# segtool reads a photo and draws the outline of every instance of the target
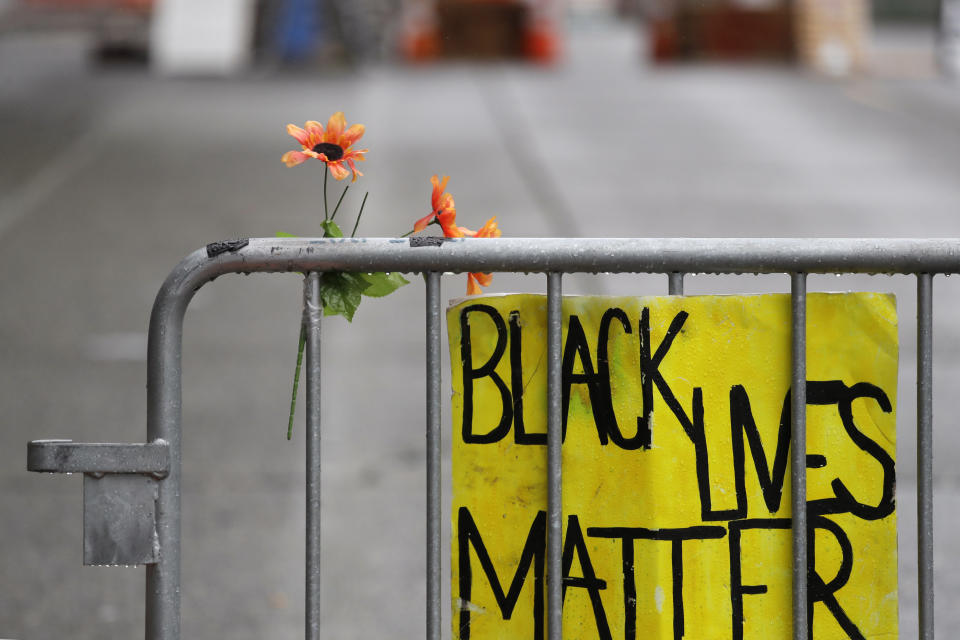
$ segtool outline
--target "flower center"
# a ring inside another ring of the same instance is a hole
[[[322,142],[315,145],[312,150],[317,153],[321,153],[325,155],[329,161],[336,161],[341,159],[344,154],[342,147],[332,143]]]

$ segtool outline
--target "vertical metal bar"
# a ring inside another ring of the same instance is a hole
[[[426,640],[440,640],[441,636],[441,427],[441,312],[440,289],[441,273],[429,272],[426,281],[426,456],[426,606]]]
[[[562,636],[562,396],[561,392],[562,338],[562,273],[548,273],[547,315],[548,337],[548,485],[547,575],[547,620],[548,640],[561,640]]]
[[[181,430],[182,408],[182,339],[184,314],[195,289],[191,287],[176,290],[168,280],[157,296],[151,314],[149,332],[147,376],[147,441],[164,440],[169,444],[170,468],[167,477],[158,482],[158,494],[156,504],[156,518],[158,553],[158,563],[146,566],[145,605],[145,640],[180,640],[180,583],[181,511],[180,506],[182,454]]]
[[[917,341],[917,465],[918,553],[919,639],[924,640],[933,640],[934,636],[933,484],[932,399],[932,273],[917,274],[917,322],[918,330]]]
[[[684,272],[670,272],[668,275],[668,295],[683,295],[684,287]]]
[[[322,307],[320,292],[320,273],[310,272],[304,280],[304,299],[303,322],[306,329],[306,520],[305,579],[305,639],[318,640],[320,636],[320,599],[321,577],[320,557],[321,541],[321,329]]]
[[[793,640],[807,640],[809,624],[807,586],[808,556],[808,537],[806,503],[806,285],[806,273],[794,273],[791,277],[791,315],[792,355],[791,412],[792,445],[791,474],[793,552]]]

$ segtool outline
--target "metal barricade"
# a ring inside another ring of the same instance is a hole
[[[423,273],[426,277],[426,539],[427,553],[426,638],[441,639],[441,380],[441,275],[447,272],[527,272],[546,274],[548,326],[548,428],[547,627],[549,640],[562,638],[561,503],[561,309],[563,273],[666,273],[670,295],[683,295],[683,274],[785,273],[791,276],[792,324],[792,426],[793,640],[808,639],[805,389],[805,353],[806,275],[823,273],[915,274],[917,281],[917,451],[919,638],[933,639],[932,286],[934,274],[960,273],[960,239],[436,239],[268,239],[213,243],[187,257],[171,273],[158,293],[151,315],[148,346],[147,443],[137,444],[74,443],[62,440],[38,440],[28,444],[28,469],[35,472],[84,473],[84,564],[146,565],[146,640],[180,640],[181,347],[184,313],[195,292],[206,283],[226,273],[305,272],[307,446],[306,451],[306,638],[320,638],[320,358],[321,328],[320,273],[330,271]]]

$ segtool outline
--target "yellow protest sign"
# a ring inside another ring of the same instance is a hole
[[[563,300],[563,637],[575,639],[787,639],[791,638],[790,362],[790,297],[779,295],[629,298],[568,297]],[[469,298],[450,307],[447,315],[452,367],[453,468],[452,549],[453,638],[463,640],[540,640],[545,637],[546,565],[546,298],[535,294]],[[810,569],[808,573],[812,636],[817,639],[897,637],[897,573],[894,480],[897,337],[896,303],[892,294],[810,294],[807,299],[807,471]]]

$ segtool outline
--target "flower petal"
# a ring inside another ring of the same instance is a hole
[[[326,133],[324,141],[336,144],[338,144],[345,128],[346,122],[343,112],[338,112],[331,116],[328,122]]]
[[[496,222],[496,216],[495,216],[487,220],[487,221],[480,230],[476,233],[476,237],[488,238],[495,237],[501,237],[502,233]]]
[[[337,180],[342,180],[350,176],[350,171],[344,166],[342,162],[339,161],[335,162],[327,162],[327,165],[333,177]]]
[[[440,214],[445,211],[455,211],[455,204],[453,196],[448,193],[443,193],[434,209]]]
[[[318,143],[323,141],[323,137],[324,131],[323,127],[319,122],[310,120],[305,123],[305,129],[308,135],[308,139],[305,146],[311,148]]]
[[[365,126],[361,124],[354,124],[342,134],[339,143],[342,148],[347,149],[357,141],[365,132]]]
[[[446,188],[447,183],[449,179],[449,176],[444,176],[442,184],[436,174],[431,177],[431,182],[433,185],[433,190],[431,200],[433,210],[436,211],[440,208],[440,199]]]
[[[452,225],[446,226],[441,223],[441,227],[446,238],[462,238],[463,236],[459,229],[456,225]]]
[[[349,165],[350,169],[353,173],[352,182],[356,182],[357,178],[363,176],[363,173],[358,170],[355,165],[353,158],[348,157],[343,160]]]
[[[366,159],[363,154],[367,153],[369,149],[363,149],[361,150],[346,150],[343,157],[344,160],[351,159],[358,161],[365,161]]]
[[[302,163],[308,158],[307,154],[300,151],[288,151],[282,156],[281,160],[285,163],[287,167],[292,167]]]
[[[419,232],[426,228],[437,214],[431,212],[425,216],[415,222],[413,229],[414,233]]]
[[[463,233],[459,229],[456,224],[456,211],[453,209],[449,209],[437,214],[437,219],[443,231],[445,237],[450,238],[459,238],[463,237]]]
[[[492,282],[492,273],[486,273],[474,272],[469,275],[473,276],[480,285],[485,287],[489,286]]]
[[[482,293],[480,286],[476,283],[475,277],[473,273],[468,273],[468,277],[467,288],[466,294],[469,296],[478,295]]]
[[[299,127],[293,124],[287,124],[287,133],[295,138],[297,142],[304,146],[307,146],[308,136],[307,132]]]

